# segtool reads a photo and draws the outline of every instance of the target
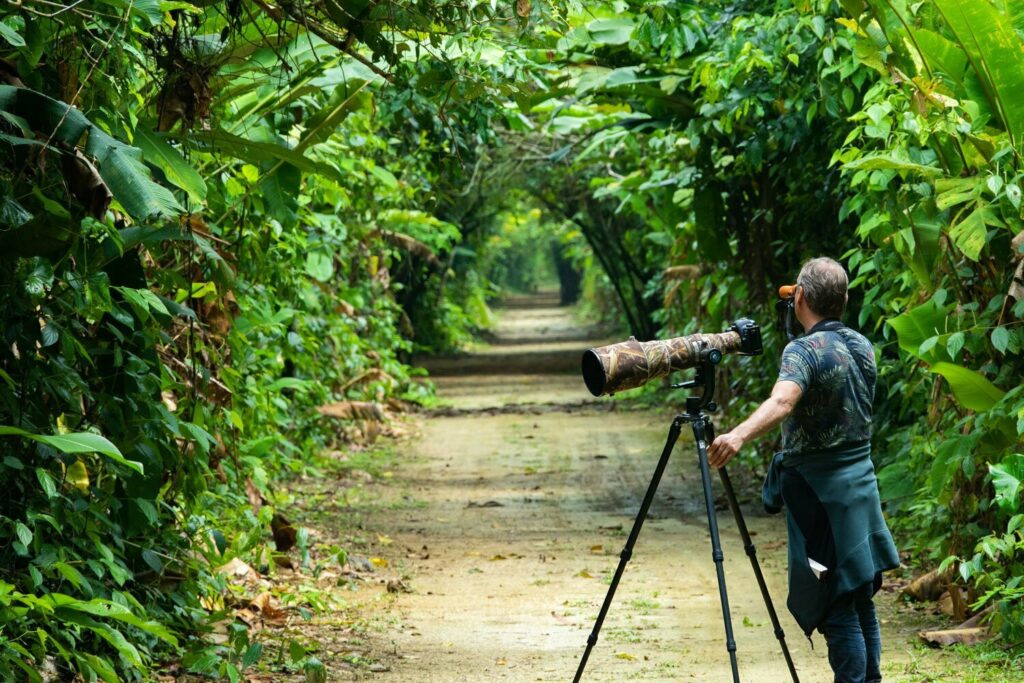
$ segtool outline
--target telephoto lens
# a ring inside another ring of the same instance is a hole
[[[759,355],[763,350],[759,325],[746,318],[734,321],[728,332],[713,334],[695,334],[663,340],[641,342],[633,338],[621,343],[586,350],[582,358],[582,374],[588,390],[595,396],[607,395],[639,387],[654,379],[666,376],[673,371],[696,367],[700,362],[700,352],[707,348],[718,349],[722,354]]]

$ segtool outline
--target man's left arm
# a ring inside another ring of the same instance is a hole
[[[708,463],[714,467],[722,467],[749,441],[766,433],[778,425],[793,411],[803,392],[799,384],[788,380],[781,380],[774,385],[771,396],[756,409],[746,420],[729,432],[718,436],[711,445],[708,451]]]

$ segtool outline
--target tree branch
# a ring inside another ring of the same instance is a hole
[[[276,7],[262,0],[253,0],[263,11],[278,22],[284,22],[287,17],[300,24],[332,46],[347,54],[389,82],[393,82],[393,75],[377,66],[368,58],[358,52],[352,44],[352,32],[345,36],[339,36],[327,26],[303,14],[301,10],[286,1]]]

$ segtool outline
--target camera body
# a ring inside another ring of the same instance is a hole
[[[730,330],[736,332],[740,338],[740,346],[738,352],[741,355],[751,356],[763,354],[763,346],[760,327],[752,320],[748,318],[741,318],[732,323]]]

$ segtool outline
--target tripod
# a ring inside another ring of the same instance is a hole
[[[715,388],[715,366],[720,362],[722,355],[718,349],[706,348],[700,352],[699,363],[694,379],[675,386],[687,388],[703,388],[702,396],[687,397],[685,412],[676,416],[671,424],[665,446],[623,551],[574,678],[574,683],[579,683],[626,565],[631,558],[634,547],[683,424],[691,424],[697,451],[712,547],[712,556],[716,569],[726,640],[734,683],[740,681],[723,564],[724,556],[721,548],[707,455],[707,445],[715,438],[713,426],[706,412],[714,412],[718,407],[711,401]],[[724,467],[718,470],[746,552],[749,558],[771,621],[794,683],[799,683],[797,672],[786,643],[784,633],[775,610],[756,555],[756,550],[746,525],[727,471]]]

